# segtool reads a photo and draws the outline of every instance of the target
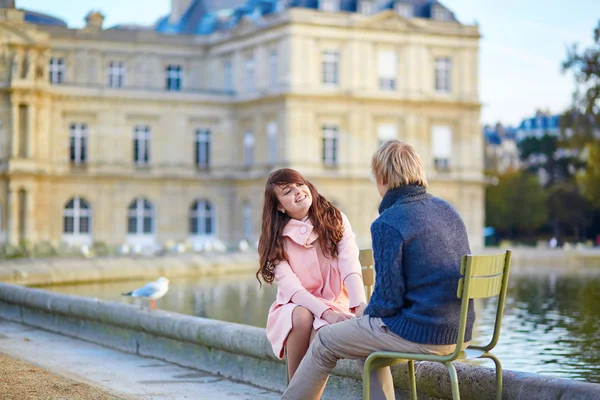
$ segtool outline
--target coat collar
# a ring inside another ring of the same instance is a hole
[[[379,212],[380,214],[395,203],[406,203],[406,202],[422,200],[431,196],[426,193],[426,188],[422,186],[418,185],[402,185],[397,188],[389,190],[386,192],[379,207]]]
[[[304,221],[299,221],[291,218],[284,228],[282,235],[289,237],[293,241],[301,246],[310,245],[319,237],[315,230],[309,218]]]

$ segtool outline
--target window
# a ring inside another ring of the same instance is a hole
[[[252,131],[247,131],[244,136],[244,163],[245,167],[252,167],[254,160],[254,149],[255,139],[254,135]]]
[[[74,123],[70,125],[70,162],[73,164],[82,164],[86,163],[87,159],[87,141],[88,131],[87,124],[78,123]]]
[[[338,131],[338,127],[333,125],[323,125],[323,161],[326,166],[335,166],[337,163]]]
[[[449,57],[441,57],[435,59],[435,87],[438,92],[451,92],[451,69],[452,65]]]
[[[412,18],[414,15],[414,10],[413,5],[408,3],[396,2],[395,6],[395,10],[397,14],[402,16],[406,18]]]
[[[394,124],[384,123],[380,123],[377,128],[377,133],[379,145],[381,145],[389,140],[393,140],[398,138],[397,131],[397,126]]]
[[[327,85],[338,85],[339,81],[339,54],[336,52],[332,52],[328,51],[323,53],[323,83]]]
[[[197,129],[195,135],[195,156],[196,166],[200,169],[207,169],[210,164],[210,148],[211,134],[209,129]]]
[[[379,82],[380,89],[385,90],[395,90],[396,88],[397,70],[398,66],[397,59],[397,54],[392,51],[380,51],[378,54]]]
[[[251,92],[254,91],[255,87],[255,66],[254,57],[251,55],[246,58],[245,70],[246,72],[246,88],[247,92]]]
[[[253,236],[253,218],[252,206],[247,200],[243,205],[243,225],[244,239],[250,241]]]
[[[63,231],[65,234],[78,235],[89,235],[91,231],[91,211],[89,203],[85,200],[78,197],[73,197],[66,205],[64,211],[64,224]]]
[[[286,0],[277,0],[275,6],[275,12],[279,12],[285,10],[286,6]]]
[[[128,234],[137,235],[148,235],[154,233],[154,209],[152,205],[148,200],[141,198],[137,198],[128,206]]]
[[[450,21],[450,15],[449,11],[439,6],[434,6],[433,8],[432,15],[432,19],[436,20],[437,21]]]
[[[228,92],[232,92],[233,90],[233,82],[232,65],[232,61],[230,60],[226,60],[223,65],[224,71],[224,89]]]
[[[125,72],[125,66],[124,62],[110,61],[107,67],[107,86],[115,88],[120,88],[124,86]]]
[[[179,65],[170,65],[166,67],[166,89],[170,91],[181,91],[182,71],[182,67]]]
[[[332,12],[333,11],[338,11],[338,6],[337,8],[336,0],[319,0],[320,10]]]
[[[150,160],[150,127],[146,125],[137,125],[134,129],[134,138],[133,155],[134,163],[137,165],[148,165]]]
[[[270,164],[274,164],[277,160],[277,123],[274,121],[272,121],[267,124],[268,154],[268,160]]]
[[[190,234],[196,236],[208,236],[214,234],[214,221],[215,223],[214,209],[211,203],[207,200],[197,200],[192,205],[190,212]]]
[[[366,15],[371,15],[372,13],[372,3],[368,0],[362,0],[360,3],[360,10],[361,14]]]
[[[446,126],[432,126],[432,150],[435,168],[441,171],[450,170],[450,165],[452,150],[452,131],[450,127]]]
[[[275,49],[271,49],[269,53],[269,83],[271,88],[276,88],[278,84],[278,51]]]
[[[63,58],[50,57],[49,74],[51,84],[59,84],[64,82],[65,74],[65,63]]]

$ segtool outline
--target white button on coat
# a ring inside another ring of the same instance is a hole
[[[299,230],[301,234],[305,234],[307,232],[307,228],[305,226],[301,226]]]

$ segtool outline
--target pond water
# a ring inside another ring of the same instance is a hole
[[[493,352],[499,356],[505,369],[537,373],[591,382],[600,383],[600,265],[593,268],[581,268],[574,272],[567,272],[554,269],[541,269],[534,274],[519,275],[513,274],[510,283],[500,340]],[[156,302],[160,309],[186,314],[261,327],[265,327],[268,309],[275,297],[275,288],[268,286],[259,291],[257,282],[252,274],[235,276],[174,279],[166,296]],[[124,297],[119,294],[143,285],[146,281],[130,281],[114,283],[50,286],[43,289],[63,293],[125,303],[148,304],[143,300]],[[473,343],[489,342],[494,321],[491,314],[496,306],[494,301],[476,302],[477,319]],[[477,364],[492,366],[491,361],[476,360]]]

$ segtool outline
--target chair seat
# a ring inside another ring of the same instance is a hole
[[[448,361],[448,356],[443,356],[415,353],[403,353],[379,351],[371,354],[369,358],[378,360],[373,362],[373,366],[377,368],[398,364],[410,360],[440,362]],[[464,360],[480,358],[482,355],[486,354],[486,351],[474,348],[467,348],[459,354],[455,360]]]

